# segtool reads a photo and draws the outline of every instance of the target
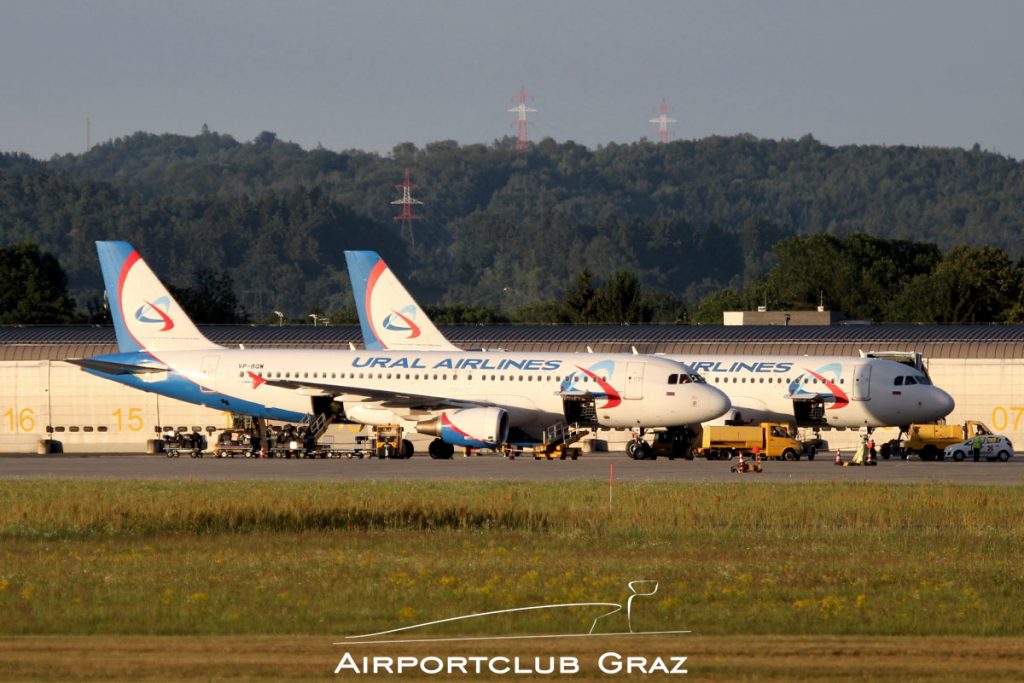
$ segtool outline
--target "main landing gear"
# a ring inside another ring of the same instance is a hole
[[[433,459],[450,459],[454,456],[455,447],[451,444],[446,443],[440,439],[435,439],[428,445],[428,454]]]

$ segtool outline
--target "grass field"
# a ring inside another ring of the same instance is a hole
[[[531,605],[589,601],[626,602],[630,580],[658,580],[658,594],[635,599],[633,630],[693,630],[680,643],[689,655],[704,647],[706,659],[690,668],[724,680],[790,677],[802,680],[853,675],[879,681],[877,662],[886,661],[896,680],[961,680],[954,672],[1007,680],[1024,678],[1024,552],[1024,494],[1020,487],[959,487],[948,485],[793,484],[755,486],[680,484],[620,485],[609,505],[607,487],[588,483],[548,485],[474,482],[334,483],[95,482],[3,481],[0,490],[0,678],[52,680],[62,651],[85,667],[94,661],[98,678],[122,678],[111,666],[142,667],[128,677],[161,679],[158,652],[187,653],[200,667],[162,679],[231,677],[229,651],[254,666],[268,655],[247,653],[256,642],[282,655],[267,679],[323,675],[334,668],[335,642],[343,637],[463,614]],[[584,633],[599,610],[565,609],[431,628],[420,636]],[[297,665],[289,643],[301,643],[300,652],[318,651],[317,669]],[[623,613],[602,621],[602,630],[627,630]],[[81,654],[96,648],[124,653],[122,657],[95,658]],[[953,668],[925,664],[952,658]]]
[[[1024,669],[1024,641],[1018,638],[932,638],[889,636],[754,636],[750,637],[695,636],[674,642],[650,637],[629,643],[630,654],[656,656],[671,652],[687,655],[688,679],[719,681],[869,681],[873,683],[957,683],[964,680],[1018,682]],[[329,679],[338,661],[337,650],[310,636],[131,637],[50,637],[0,638],[0,679],[32,681],[100,680],[133,681],[208,681],[217,680],[309,681]],[[581,677],[542,677],[554,680],[620,680],[625,677],[600,676],[593,664],[608,649],[625,651],[621,643],[599,639],[565,649],[547,643],[445,646],[404,646],[401,654],[420,655],[543,656],[568,650],[580,658]],[[443,677],[406,675],[401,680],[436,680]],[[511,676],[484,676],[480,680],[511,680]]]

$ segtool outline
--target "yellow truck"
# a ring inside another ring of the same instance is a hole
[[[753,426],[703,426],[702,447],[696,450],[696,454],[703,454],[708,460],[729,459],[742,453],[746,456],[753,455],[756,446],[763,458],[779,458],[787,460],[799,460],[803,454],[811,461],[814,457],[813,449],[807,449],[794,438],[793,432],[789,425],[780,423],[763,423]]]
[[[982,421],[968,420],[963,423],[950,425],[928,424],[912,424],[907,433],[907,438],[903,444],[903,455],[917,454],[920,459],[924,461],[943,460],[943,452],[946,447],[974,437],[975,435],[986,436],[994,434]]]
[[[396,424],[377,425],[373,428],[374,438],[374,450],[377,457],[382,459],[387,458],[405,459],[412,457],[414,448],[412,443],[403,438],[403,428]]]

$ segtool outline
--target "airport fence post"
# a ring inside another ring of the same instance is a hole
[[[612,509],[612,501],[614,478],[614,463],[610,463],[609,486],[609,508]]]

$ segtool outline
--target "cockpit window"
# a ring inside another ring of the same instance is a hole
[[[904,377],[903,376],[899,376],[894,379],[894,385],[897,386],[902,386],[903,384]]]
[[[915,385],[917,384],[917,380],[912,376],[907,376],[905,382],[906,385]]]
[[[931,381],[928,377],[924,376],[919,376],[921,377],[917,377],[917,380],[918,384],[925,385],[931,385]]]
[[[668,379],[668,384],[705,383],[705,381],[703,377],[697,374],[690,374],[683,373],[679,374],[671,374]]]

